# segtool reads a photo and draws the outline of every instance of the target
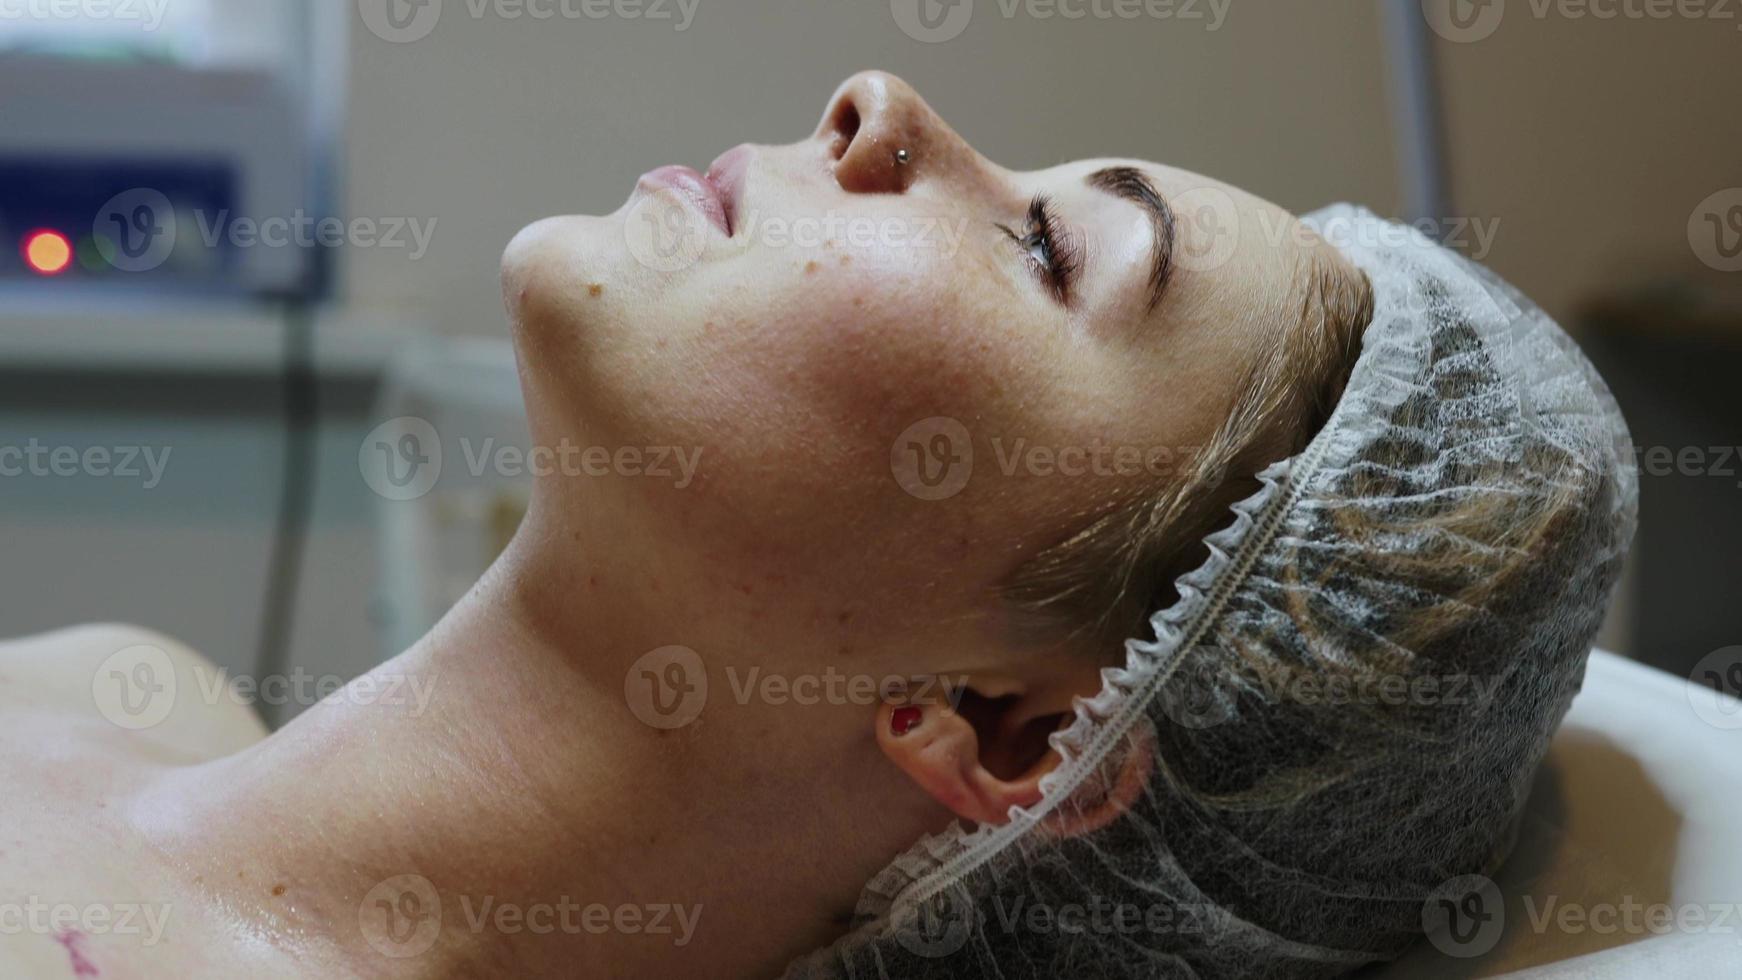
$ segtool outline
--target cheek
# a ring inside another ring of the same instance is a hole
[[[658,279],[604,274],[589,266],[587,242],[565,218],[528,228],[504,256],[504,287],[518,315],[523,377],[540,442],[576,437],[586,445],[673,447],[697,460],[694,479],[680,491],[654,482],[621,487],[693,543],[783,576],[808,568],[842,590],[871,593],[934,580],[937,566],[969,573],[970,556],[1007,556],[1009,537],[1031,526],[1048,488],[1017,489],[1000,480],[984,440],[997,432],[1036,436],[1062,396],[1080,404],[1081,387],[1062,383],[1079,357],[1057,324],[1043,320],[984,257],[910,254],[834,248],[751,251]],[[918,497],[900,482],[894,459],[899,439],[917,423],[940,416],[958,421],[973,434],[975,479],[954,499],[939,502]]]
[[[710,317],[697,341],[698,373],[718,396],[764,427],[769,451],[791,448],[855,463],[868,475],[888,479],[888,448],[899,433],[921,419],[946,415],[970,424],[1013,411],[1014,393],[1047,363],[1048,345],[1031,324],[1016,321],[1017,309],[969,275],[952,274],[949,266],[826,254],[802,261],[787,278],[771,277],[779,286],[753,297],[739,297]]]
[[[739,556],[758,555],[775,567],[815,569],[832,583],[870,593],[908,583],[932,581],[941,562],[965,570],[965,554],[994,533],[986,508],[968,505],[972,492],[943,505],[906,493],[891,464],[898,437],[918,421],[942,415],[974,427],[1014,410],[1021,377],[1045,363],[1028,329],[1013,323],[1009,307],[942,268],[826,252],[813,256],[752,256],[762,267],[726,276],[675,323],[663,322],[631,352],[592,367],[613,375],[587,381],[612,388],[612,410],[643,437],[701,449],[696,491],[667,502],[690,532],[707,536]]]

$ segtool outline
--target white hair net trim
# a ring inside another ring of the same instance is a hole
[[[1000,826],[953,827],[919,842],[866,884],[851,934],[790,965],[789,977],[1326,977],[1399,954],[1423,932],[1439,897],[1463,877],[1493,871],[1507,855],[1532,776],[1577,687],[1634,527],[1638,484],[1627,429],[1606,386],[1552,320],[1495,276],[1405,227],[1342,204],[1304,218],[1369,276],[1376,310],[1348,385],[1330,419],[1305,450],[1260,472],[1261,490],[1233,507],[1232,524],[1207,538],[1208,560],[1176,583],[1177,601],[1153,615],[1154,640],[1127,640],[1125,666],[1103,670],[1104,687],[1051,742],[1064,762],[1042,781],[1043,799]]]

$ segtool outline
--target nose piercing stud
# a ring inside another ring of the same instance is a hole
[[[895,153],[895,160],[898,165],[908,165],[911,161],[911,152],[906,148],[898,148]]]

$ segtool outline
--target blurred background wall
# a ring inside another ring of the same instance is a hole
[[[879,66],[904,76],[978,149],[1009,167],[1034,167],[1093,153],[1154,158],[1224,178],[1298,211],[1346,198],[1398,215],[1415,180],[1399,151],[1385,5],[1377,0],[1306,4],[1184,3],[1168,18],[1066,20],[983,0],[964,31],[938,44],[915,40],[897,22],[901,0],[699,1],[683,31],[672,20],[508,17],[503,5],[447,0],[436,24],[417,40],[389,39],[367,22],[371,0],[309,6],[254,0],[225,9],[269,58],[285,59],[330,165],[311,182],[341,216],[418,221],[431,229],[427,251],[345,246],[332,253],[330,298],[316,306],[312,370],[321,404],[303,460],[313,463],[308,531],[289,630],[289,663],[345,677],[366,668],[405,635],[386,582],[409,561],[382,529],[383,503],[358,470],[363,435],[398,409],[381,407],[388,364],[433,337],[505,338],[496,259],[513,232],[545,214],[615,210],[642,171],[668,161],[701,165],[734,143],[791,141],[811,132],[832,89],[854,69]],[[1737,276],[1696,239],[1703,206],[1723,222],[1729,202],[1712,194],[1742,186],[1742,134],[1733,105],[1742,53],[1738,19],[1597,17],[1618,4],[1454,3],[1474,19],[1446,20],[1447,3],[1405,1],[1392,10],[1423,16],[1443,115],[1448,202],[1434,227],[1534,295],[1607,358],[1631,418],[1649,417],[1656,441],[1742,444],[1736,403],[1682,404],[1675,372],[1695,361],[1718,365],[1736,337]],[[196,307],[138,298],[96,307],[0,290],[0,446],[35,438],[72,446],[133,442],[175,447],[161,486],[0,479],[0,634],[17,635],[78,621],[121,618],[166,630],[238,672],[254,669],[286,474],[285,379],[275,368],[284,344],[276,306]],[[1666,637],[1650,657],[1680,672],[1714,646],[1742,641],[1742,621],[1701,598],[1708,624],[1682,634],[1650,631],[1676,610],[1642,600],[1635,580],[1604,640],[1641,653],[1638,635]],[[13,125],[33,112],[30,88],[0,85],[0,156],[20,150]],[[1669,529],[1656,548],[1664,567],[1711,587],[1732,565],[1692,569]],[[1736,508],[1739,478],[1688,483],[1703,508]],[[499,352],[473,347],[478,377],[506,370]],[[448,517],[490,524],[487,506],[471,502]],[[1670,321],[1691,347],[1656,343]]]

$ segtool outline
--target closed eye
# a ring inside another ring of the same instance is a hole
[[[1006,225],[997,226],[1018,248],[1044,286],[1061,305],[1069,306],[1073,288],[1081,267],[1081,250],[1078,241],[1060,222],[1049,198],[1044,195],[1036,195],[1029,206],[1024,227],[1020,232]]]

